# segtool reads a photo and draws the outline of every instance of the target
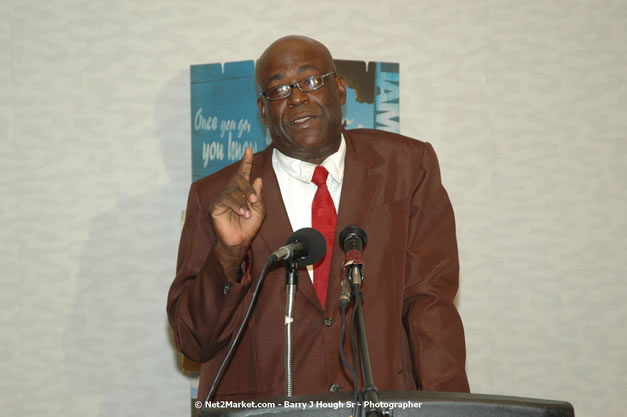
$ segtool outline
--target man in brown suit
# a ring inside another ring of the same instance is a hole
[[[458,287],[458,259],[453,211],[446,192],[441,183],[437,158],[430,144],[378,130],[341,130],[341,108],[346,96],[346,83],[336,72],[331,55],[325,46],[309,38],[290,36],[274,41],[257,61],[256,77],[259,90],[263,92],[258,101],[261,116],[271,133],[272,145],[254,156],[248,148],[241,161],[192,184],[179,248],[177,274],[168,295],[168,314],[178,348],[189,358],[202,363],[199,399],[204,399],[250,300],[253,287],[269,254],[286,243],[298,213],[289,210],[302,199],[299,189],[287,189],[285,181],[301,181],[304,188],[307,180],[287,179],[293,171],[280,169],[280,157],[311,175],[314,166],[337,160],[339,206],[334,247],[327,249],[332,257],[326,302],[321,304],[305,269],[302,273],[295,301],[294,348],[294,395],[353,390],[351,377],[340,361],[338,350],[340,327],[339,299],[343,254],[338,241],[339,231],[349,224],[358,224],[368,233],[368,243],[364,251],[364,312],[375,384],[379,390],[433,390],[467,392],[469,388],[465,371],[465,344],[462,324],[453,301]],[[285,269],[279,264],[269,271],[244,335],[216,391],[215,399],[256,399],[284,396],[284,355]],[[303,204],[311,208],[311,197]]]

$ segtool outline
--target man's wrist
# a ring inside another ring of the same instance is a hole
[[[247,254],[249,249],[242,250],[241,247],[232,247],[224,246],[218,243],[215,249],[217,257],[226,278],[230,281],[239,283],[244,273],[248,267],[249,262]]]

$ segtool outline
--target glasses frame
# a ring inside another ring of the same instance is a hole
[[[280,98],[271,98],[267,96],[267,91],[270,89],[267,89],[258,94],[262,96],[269,101],[277,101],[285,99],[291,96],[294,87],[296,87],[303,93],[307,93],[318,90],[324,86],[326,82],[326,77],[330,76],[335,74],[335,72],[329,72],[329,73],[318,75],[313,75],[309,77],[303,79],[295,83],[291,84],[280,85],[272,88],[285,87],[290,87],[289,93],[285,96]],[[311,90],[303,90],[300,84],[315,77],[321,77],[322,81],[321,85]]]

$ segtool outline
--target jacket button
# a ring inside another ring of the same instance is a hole
[[[231,284],[227,282],[224,286],[223,291],[226,296],[230,291],[231,289]]]
[[[331,327],[332,326],[334,322],[333,319],[329,318],[325,318],[323,321],[323,325],[327,327]]]
[[[338,392],[340,388],[339,385],[335,384],[332,384],[329,389],[330,392]]]

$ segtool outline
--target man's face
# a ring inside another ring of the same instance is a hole
[[[258,97],[258,105],[262,119],[269,128],[274,146],[283,153],[291,157],[315,163],[319,163],[338,149],[341,135],[341,106],[346,100],[346,91],[344,79],[336,75],[326,76],[324,85],[319,89],[305,93],[300,91],[297,87],[293,87],[289,97],[275,101],[270,101],[263,97]],[[276,43],[267,50],[257,63],[257,81],[261,91],[282,85],[296,83],[314,75],[320,75],[335,71],[333,63],[327,50],[314,43],[296,39],[288,39]]]

